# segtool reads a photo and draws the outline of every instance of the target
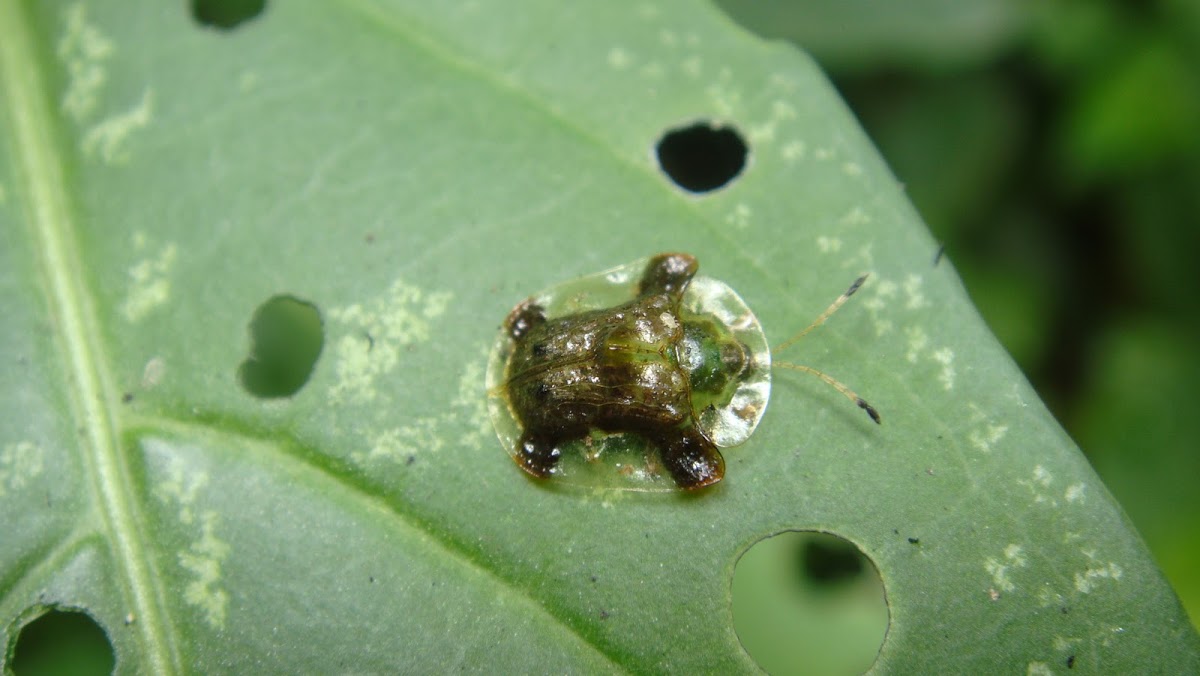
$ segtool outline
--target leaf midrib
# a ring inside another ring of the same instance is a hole
[[[152,673],[179,673],[183,671],[177,635],[167,609],[166,597],[137,524],[146,522],[139,516],[131,472],[120,448],[118,396],[114,396],[107,359],[100,341],[90,340],[88,327],[99,326],[74,236],[78,221],[62,168],[73,155],[62,150],[59,132],[48,120],[61,119],[48,103],[44,67],[38,60],[37,39],[31,19],[12,3],[0,3],[0,24],[9,28],[0,46],[0,84],[9,106],[16,172],[19,178],[16,193],[21,195],[50,314],[59,329],[56,343],[66,368],[72,414],[81,433],[81,459],[97,496],[99,510],[124,583],[120,584],[141,636],[142,654]],[[613,659],[562,617],[550,612],[523,588],[504,580],[424,524],[419,525],[387,504],[400,521],[444,547],[443,554],[478,570],[500,587],[513,591],[543,609],[555,623],[605,659]],[[378,500],[378,496],[359,490],[360,495]],[[609,662],[614,669],[621,669],[618,662]]]
[[[56,327],[56,341],[71,387],[67,387],[73,420],[80,431],[80,455],[92,485],[122,583],[121,588],[135,617],[144,659],[151,673],[169,674],[181,671],[178,645],[165,608],[165,596],[142,540],[129,472],[119,448],[114,417],[115,403],[99,341],[89,339],[89,327],[98,326],[86,283],[79,271],[83,268],[73,236],[76,223],[63,171],[65,157],[51,122],[59,117],[49,108],[44,73],[37,54],[50,51],[37,49],[34,27],[21,2],[0,2],[0,26],[4,27],[4,39],[0,40],[0,85],[7,103],[17,184],[15,192],[25,212],[50,315]]]

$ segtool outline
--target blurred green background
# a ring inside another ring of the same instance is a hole
[[[766,38],[791,40],[818,59],[882,152],[937,238],[945,243],[945,263],[955,266],[982,314],[1135,523],[1200,628],[1200,410],[1200,239],[1200,0],[1023,2],[1014,0],[717,0],[717,4],[742,26]]]

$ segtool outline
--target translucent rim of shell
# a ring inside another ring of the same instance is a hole
[[[696,276],[683,295],[683,311],[693,314],[713,316],[747,347],[753,359],[752,371],[739,384],[728,406],[699,412],[699,423],[702,430],[720,448],[736,446],[746,441],[754,431],[765,412],[770,392],[771,355],[764,332],[757,318],[738,293],[725,283],[710,277]]]

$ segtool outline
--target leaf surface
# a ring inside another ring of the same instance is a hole
[[[505,6],[347,0],[337,3],[272,3],[263,15],[226,33],[197,25],[181,8],[49,2],[0,4],[0,291],[3,298],[0,451],[0,643],[9,647],[20,624],[49,605],[86,609],[107,631],[122,671],[607,671],[754,672],[732,626],[730,580],[739,555],[762,537],[787,529],[830,531],[856,543],[877,565],[887,590],[891,626],[876,667],[901,673],[1062,668],[1067,662],[1111,672],[1200,670],[1197,635],[1122,512],[986,329],[897,184],[817,68],[796,50],[755,40],[710,7],[685,3]],[[483,370],[495,330],[513,305],[538,289],[663,250],[687,250],[744,296],[776,344],[803,326],[863,271],[871,280],[833,320],[786,355],[854,385],[885,417],[879,428],[820,381],[777,372],[769,410],[749,442],[726,452],[727,480],[702,496],[583,493],[535,485],[513,466],[487,420]],[[238,368],[252,353],[250,324],[261,305],[282,294],[312,305],[321,315],[325,342],[310,379],[293,397],[259,399],[242,388]],[[659,171],[652,148],[667,128],[710,119],[736,127],[751,149],[747,169],[724,189],[699,197],[678,189]]]

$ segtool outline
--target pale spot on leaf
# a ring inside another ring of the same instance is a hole
[[[88,23],[86,4],[80,2],[69,6],[63,13],[64,29],[57,46],[57,53],[67,72],[67,82],[61,103],[62,109],[78,123],[87,118],[99,105],[99,95],[108,78],[105,62],[114,52],[113,42],[96,27]]]
[[[146,317],[149,313],[165,304],[169,300],[171,292],[170,274],[177,258],[177,246],[173,243],[168,243],[162,247],[155,256],[141,259],[132,264],[127,272],[129,287],[125,298],[121,305],[121,313],[129,322],[137,322]],[[134,251],[145,250],[145,233],[135,233],[133,237]]]
[[[1030,490],[1034,504],[1043,504],[1052,507],[1058,507],[1058,502],[1055,496],[1048,491],[1054,480],[1053,476],[1043,465],[1036,465],[1033,471],[1031,478],[1027,480],[1018,480],[1017,484],[1026,486]]]
[[[43,472],[44,466],[44,451],[37,445],[29,441],[21,441],[14,443],[6,444],[0,452],[0,497],[4,496],[9,492],[16,492],[27,486]]]
[[[378,394],[377,381],[390,373],[401,363],[403,352],[408,346],[430,340],[433,321],[443,314],[452,296],[449,292],[430,292],[397,279],[387,291],[366,302],[332,309],[329,314],[331,320],[342,325],[343,333],[334,345],[336,381],[329,394],[335,402],[366,402],[374,400]]]
[[[1075,646],[1082,642],[1081,639],[1069,637],[1055,636],[1053,643],[1053,646],[1056,651],[1063,652],[1069,651]]]
[[[840,222],[844,225],[851,227],[868,224],[872,221],[866,211],[859,206],[855,206],[849,211],[841,217]]]
[[[903,284],[905,293],[907,297],[905,307],[910,310],[920,309],[927,306],[928,302],[923,293],[923,280],[919,275],[913,274],[909,274]]]
[[[918,326],[914,326],[904,329],[908,340],[908,348],[906,354],[906,360],[915,364],[927,346],[929,341],[928,336],[922,327]]]
[[[404,463],[420,455],[437,452],[443,447],[442,437],[439,433],[438,419],[434,417],[422,417],[412,420],[411,424],[386,429],[373,435],[370,439],[370,448],[368,452],[351,454],[355,461],[361,465],[383,459],[391,462]]]
[[[616,70],[625,70],[631,65],[633,60],[631,55],[624,47],[615,46],[610,49],[607,59],[609,66]]]
[[[1065,599],[1062,594],[1055,591],[1048,586],[1044,586],[1037,592],[1038,600],[1041,607],[1062,607],[1065,603]]]
[[[748,204],[740,203],[726,216],[726,222],[731,225],[740,229],[744,229],[750,225],[752,214],[751,208]]]
[[[859,248],[854,257],[853,257],[842,263],[842,268],[857,268],[860,270],[870,270],[874,268],[873,244],[869,242]]]
[[[1004,551],[1005,558],[1012,562],[1013,565],[1019,567],[1023,567],[1027,564],[1022,546],[1014,543],[1007,546]]]
[[[168,459],[169,465],[165,470],[166,478],[155,485],[151,493],[165,505],[176,507],[177,521],[183,526],[199,525],[199,529],[187,548],[176,553],[180,566],[191,575],[182,592],[185,602],[199,610],[206,624],[215,629],[223,629],[227,614],[229,596],[220,584],[222,563],[228,556],[229,546],[215,535],[219,517],[214,510],[196,511],[196,503],[201,491],[208,484],[208,474],[201,472],[189,472],[179,459]]]
[[[588,497],[590,502],[598,502],[601,507],[607,509],[612,509],[616,503],[630,500],[634,492],[628,491],[624,491],[606,487],[594,487]]]
[[[1114,562],[1109,562],[1098,567],[1090,567],[1074,575],[1074,584],[1077,591],[1084,594],[1092,593],[1098,581],[1106,580],[1119,581],[1123,574],[1123,569]]]
[[[115,114],[99,122],[87,130],[83,137],[81,146],[84,155],[90,158],[98,157],[107,165],[117,165],[127,163],[129,156],[126,148],[127,140],[133,132],[148,125],[152,117],[154,97],[151,89],[145,89],[138,103],[124,112]]]
[[[804,158],[806,154],[807,148],[806,144],[802,141],[794,140],[784,144],[781,149],[781,154],[784,160],[789,163],[793,163]]]
[[[771,110],[772,117],[779,121],[791,120],[797,118],[797,112],[794,106],[789,102],[785,100],[777,100],[772,103]]]
[[[1007,572],[1008,567],[995,558],[988,558],[985,562],[984,566],[986,571],[992,576],[993,584],[1002,590],[1009,591],[1015,589],[1015,585],[1009,580]]]
[[[1014,543],[1006,546],[1002,557],[988,557],[984,563],[984,569],[992,578],[993,587],[1005,592],[1015,591],[1016,587],[1010,576],[1012,569],[1025,567],[1027,563],[1021,546]]]
[[[972,430],[968,434],[968,439],[974,447],[983,452],[990,452],[995,445],[1004,438],[1008,430],[1008,425],[992,424],[987,424],[983,426]]]
[[[459,378],[456,391],[442,414],[415,418],[407,425],[390,427],[368,438],[369,450],[351,453],[352,460],[361,465],[382,461],[397,464],[408,464],[426,455],[441,451],[452,437],[455,449],[469,448],[480,449],[485,439],[492,436],[492,427],[488,414],[486,394],[484,390],[484,366],[489,352],[483,348],[478,359],[467,362]]]
[[[488,413],[486,395],[481,386],[484,382],[484,367],[489,351],[485,348],[481,352],[481,358],[467,363],[459,380],[456,394],[449,404],[453,410],[442,415],[445,424],[456,424],[464,430],[458,441],[463,446],[479,449],[486,438],[492,436],[492,427]],[[462,425],[464,421],[469,424]]]
[[[762,123],[756,124],[750,126],[747,134],[752,143],[757,144],[763,144],[768,143],[774,140],[776,132],[776,126],[774,122],[770,121]]]
[[[954,366],[954,354],[952,350],[946,347],[934,351],[931,355],[934,361],[942,365],[942,369],[939,378],[945,390],[949,391],[953,389],[955,381],[956,373]]]
[[[201,515],[201,536],[191,543],[188,549],[179,553],[178,558],[180,565],[193,576],[184,588],[184,601],[200,611],[206,624],[215,629],[224,629],[228,608],[229,595],[221,585],[222,564],[229,554],[230,546],[215,535],[218,516],[215,511],[207,510]]]
[[[890,304],[890,299],[895,295],[897,287],[894,282],[873,275],[868,298],[862,302],[871,315],[877,337],[881,337],[894,329],[894,321],[882,315]]]
[[[835,253],[841,250],[842,246],[842,240],[836,237],[818,236],[816,240],[817,247],[820,252],[826,254]]]
[[[706,93],[712,103],[718,118],[735,118],[742,117],[737,113],[741,110],[742,98],[740,92],[724,83],[723,80],[712,84],[706,89]],[[722,69],[722,74],[729,71]]]
[[[1053,476],[1043,465],[1036,465],[1033,473],[1034,481],[1044,487],[1048,487],[1053,481]]]
[[[157,386],[162,380],[166,372],[166,361],[160,356],[149,359],[144,366],[141,384],[144,389],[150,389]]]
[[[193,507],[199,492],[208,482],[207,474],[197,472],[185,473],[183,462],[173,459],[166,471],[167,478],[156,485],[153,490],[153,494],[162,502],[174,505],[177,509],[177,519],[183,524],[190,524],[194,522],[195,518]]]

